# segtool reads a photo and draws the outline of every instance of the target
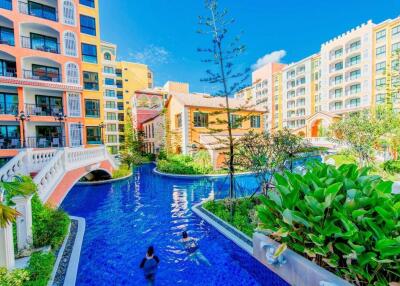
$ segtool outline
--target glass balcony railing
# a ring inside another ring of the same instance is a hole
[[[17,76],[16,69],[14,68],[4,68],[4,69],[0,67],[0,76],[9,77],[15,77]]]
[[[60,134],[55,134],[51,136],[47,136],[27,137],[25,138],[25,142],[26,148],[57,148],[66,147],[66,142],[65,137]]]
[[[12,0],[0,0],[0,8],[8,10],[12,10]]]
[[[19,9],[20,13],[37,17],[53,21],[58,21],[58,17],[56,9],[54,7],[43,5],[39,3],[33,2],[28,2],[30,3],[20,1],[18,4],[19,4]]]
[[[29,37],[27,37],[21,36],[21,47],[29,49],[42,51],[47,52],[58,54],[60,54],[60,47],[59,43],[46,40],[40,40]]]
[[[87,143],[90,144],[102,144],[101,136],[87,136]]]
[[[21,141],[19,137],[15,136],[13,137],[0,137],[0,149],[20,149],[21,147]]]
[[[18,113],[18,103],[0,103],[0,114],[3,115],[17,115]]]
[[[38,80],[54,82],[61,82],[61,75],[57,74],[53,72],[36,71],[28,70],[24,70],[24,72],[23,74],[25,79]]]
[[[50,105],[46,104],[42,105],[32,104],[26,104],[25,106],[26,114],[30,116],[52,116],[56,117],[64,114],[64,111],[62,106],[56,105]]]

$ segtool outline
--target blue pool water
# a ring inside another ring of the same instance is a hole
[[[77,186],[72,189],[62,204],[62,208],[72,215],[86,218],[86,230],[81,255],[77,280],[77,285],[146,285],[139,265],[149,245],[153,245],[161,261],[157,275],[156,285],[240,285],[287,285],[285,282],[194,214],[190,209],[192,205],[208,197],[222,198],[226,196],[227,185],[225,179],[206,179],[190,180],[174,179],[156,175],[151,171],[155,166],[150,164],[138,168],[132,178],[126,181],[95,186]],[[183,230],[188,230],[189,234],[199,240],[200,249],[213,266],[203,265],[197,266],[195,262],[186,259],[187,255],[179,241]],[[252,177],[237,177],[238,195],[245,195],[255,190],[257,184]]]

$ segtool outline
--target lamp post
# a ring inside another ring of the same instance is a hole
[[[98,126],[100,129],[101,127],[101,141],[102,145],[104,145],[103,130],[106,126],[104,123],[105,122],[101,122]]]
[[[15,120],[21,122],[22,128],[21,130],[23,134],[20,133],[21,148],[24,148],[24,139],[25,135],[24,124],[25,121],[29,121],[30,119],[30,115],[25,115],[24,111],[22,109],[20,112],[15,115]]]
[[[62,147],[66,147],[64,146],[63,137],[63,122],[65,122],[67,118],[67,114],[66,116],[63,112],[59,112],[54,115],[55,120],[60,122],[60,128],[59,137],[60,143]]]

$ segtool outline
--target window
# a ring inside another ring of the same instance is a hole
[[[305,88],[300,88],[297,92],[297,96],[301,96],[305,95]]]
[[[194,127],[208,127],[208,114],[206,113],[198,112],[194,112]]]
[[[117,136],[115,135],[108,135],[107,138],[107,142],[110,143],[117,143]]]
[[[96,36],[96,22],[95,18],[88,16],[84,15],[80,15],[80,28],[82,33],[94,36]]]
[[[96,118],[100,118],[100,105],[99,100],[87,99],[85,101],[85,111],[86,117]]]
[[[353,70],[355,71],[350,72],[350,77],[349,75],[350,80],[354,80],[359,78],[361,76],[361,72],[358,68],[358,70]]]
[[[360,98],[354,98],[356,99],[351,99],[349,103],[348,107],[358,107],[360,104]]]
[[[340,98],[342,95],[342,89],[335,89],[334,94],[335,98]]]
[[[181,128],[182,126],[182,114],[180,113],[176,115],[175,116],[175,124],[176,128]]]
[[[65,31],[64,34],[64,54],[68,56],[76,57],[77,55],[77,49],[76,38],[74,33],[69,31]]]
[[[6,44],[12,46],[16,45],[15,44],[14,37],[14,30],[10,28],[2,27],[0,27],[0,44]]]
[[[110,78],[105,78],[104,80],[104,84],[107,85],[115,85],[115,83],[114,79]]]
[[[94,90],[98,91],[99,89],[98,77],[98,73],[94,72],[88,72],[84,71],[83,73],[84,89],[89,90]]]
[[[101,144],[101,131],[100,127],[96,126],[87,126],[86,129],[86,133],[87,143],[90,144]]]
[[[117,98],[120,100],[124,99],[123,98],[123,92],[121,91],[117,91]]]
[[[122,76],[122,70],[120,69],[116,69],[115,71],[117,76],[119,77]]]
[[[400,25],[393,27],[392,30],[392,36],[396,36],[396,35],[400,34]]]
[[[355,94],[360,92],[361,90],[361,85],[359,84],[353,84],[355,85],[351,85],[350,88],[350,94]]]
[[[115,72],[113,67],[105,66],[104,65],[103,72],[109,74],[114,74]]]
[[[300,84],[304,84],[306,82],[305,77],[302,77],[298,79],[297,82],[298,86]]]
[[[342,81],[343,76],[341,75],[337,75],[339,76],[335,76],[334,81],[335,84],[340,84]]]
[[[386,78],[378,78],[380,79],[376,79],[376,86],[378,89],[384,87],[386,83]]]
[[[232,128],[241,128],[242,126],[242,120],[241,116],[233,114],[231,114],[230,119]]]
[[[93,0],[79,0],[79,3],[86,6],[94,8],[95,6],[95,1]]]
[[[47,81],[60,82],[61,80],[59,69],[55,67],[51,67],[47,66],[39,65],[32,64],[32,77],[35,79]]]
[[[117,114],[115,113],[107,112],[106,117],[107,120],[117,120]]]
[[[342,108],[342,102],[335,102],[334,105],[334,110],[338,110]]]
[[[400,42],[392,44],[392,54],[395,54],[400,52]]]
[[[382,56],[386,54],[386,47],[385,45],[377,48],[376,49],[376,56]]]
[[[19,126],[15,125],[0,125],[0,138],[19,139],[20,137],[20,133]],[[3,143],[3,147],[4,145],[6,143]],[[18,145],[19,147],[19,143],[18,141]]]
[[[118,127],[118,131],[120,132],[124,132],[125,130],[125,126],[121,124],[119,124]]]
[[[8,61],[2,60],[0,59],[0,76],[12,77],[16,77],[16,64],[17,63]]]
[[[1,92],[0,95],[0,114],[7,114],[16,115],[18,112],[18,94],[10,93],[5,93]]]
[[[63,114],[63,101],[61,97],[48,96],[44,95],[36,95],[35,98],[36,105],[31,106],[32,111],[28,106],[28,113],[30,113],[34,115],[43,116],[55,116],[61,113]],[[32,108],[33,106],[35,109]]]
[[[361,44],[360,40],[359,40],[355,42],[354,42],[349,45],[349,52],[351,52],[359,49]]]
[[[30,48],[36,50],[37,50],[54,53],[59,53],[59,48],[57,40],[57,38],[53,37],[46,36],[34,33],[30,33]],[[24,41],[21,42],[24,43]]]
[[[70,62],[68,63],[66,63],[66,82],[70,84],[79,84],[79,72],[77,64]]]
[[[70,140],[72,147],[77,147],[82,145],[82,125],[79,123],[70,123],[69,128]]]
[[[106,106],[104,107],[111,109],[115,109],[116,107],[116,102],[112,101],[106,101]]]
[[[107,131],[110,132],[116,132],[117,130],[117,124],[107,124]]]
[[[68,117],[81,117],[81,99],[80,94],[76,93],[68,93]]]
[[[378,41],[386,38],[386,30],[380,30],[382,31],[378,31],[376,34],[376,41]]]
[[[111,54],[107,52],[105,53],[104,54],[104,60],[111,61],[112,57],[111,59]]]
[[[122,81],[121,80],[117,80],[116,82],[117,88],[122,88],[123,86]]]
[[[384,73],[386,69],[386,62],[384,61],[382,62],[380,62],[376,64],[376,72]]]
[[[115,90],[111,90],[107,89],[104,91],[104,96],[109,97],[116,97],[116,93]]]
[[[355,55],[357,56],[354,56],[349,59],[348,66],[352,66],[360,63],[361,59],[361,56],[359,55]]]
[[[336,71],[344,69],[343,68],[343,62],[339,62],[335,64],[335,69]]]
[[[122,102],[118,102],[117,105],[118,110],[123,111],[124,109],[124,103]]]
[[[57,17],[56,10],[54,7],[49,6],[39,3],[31,1],[28,1],[28,14],[31,15],[42,18],[54,21],[57,21]]]
[[[118,120],[120,121],[124,121],[124,114],[120,114],[122,113],[118,114]]]
[[[376,103],[379,104],[385,103],[386,95],[384,94],[377,94],[376,97]]]
[[[343,49],[341,48],[336,50],[335,50],[334,54],[336,59],[337,56],[338,57],[342,56],[343,52]]]
[[[64,0],[63,3],[63,20],[64,24],[73,26],[77,25],[75,23],[75,7],[72,1],[70,0]]]
[[[82,44],[82,58],[84,62],[93,63],[97,63],[97,47],[98,46],[89,44],[83,43]]]
[[[250,118],[251,128],[260,128],[261,124],[261,118],[258,114],[257,116],[251,116]]]

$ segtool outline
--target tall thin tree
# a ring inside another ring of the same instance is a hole
[[[198,51],[208,54],[208,58],[202,61],[214,66],[206,71],[207,75],[202,81],[215,85],[218,85],[221,89],[213,95],[224,97],[225,101],[226,122],[228,134],[228,158],[227,162],[229,174],[229,196],[231,199],[235,197],[234,183],[235,165],[235,152],[234,148],[235,144],[232,131],[234,123],[232,119],[232,110],[230,107],[230,98],[239,90],[243,87],[243,83],[248,79],[249,68],[242,71],[237,70],[235,63],[238,58],[245,50],[245,46],[240,43],[240,37],[236,36],[230,37],[229,29],[235,21],[228,18],[228,11],[219,9],[218,0],[205,0],[205,6],[209,13],[209,16],[199,16],[199,22],[205,29],[198,32],[207,35],[211,37],[211,47],[203,49],[199,47]],[[234,210],[231,207],[231,212]]]

